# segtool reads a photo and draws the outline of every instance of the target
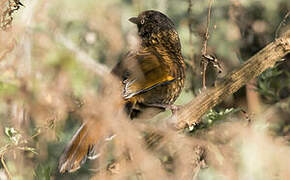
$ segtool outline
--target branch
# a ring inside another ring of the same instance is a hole
[[[204,39],[203,46],[201,50],[202,58],[201,57],[202,73],[202,83],[203,89],[206,89],[206,83],[205,81],[206,71],[208,63],[207,58],[205,58],[207,54],[207,44],[209,37],[209,31],[210,21],[211,13],[211,9],[213,2],[213,0],[210,0],[209,3],[208,7],[207,24],[206,31],[204,35]]]
[[[12,180],[12,176],[6,164],[4,159],[4,155],[2,153],[1,158],[1,163],[4,168],[6,174],[9,180]]]
[[[107,75],[110,74],[110,71],[108,67],[99,63],[98,63],[85,52],[83,51],[79,48],[70,40],[61,34],[59,32],[55,37],[56,40],[62,44],[68,49],[73,52],[74,52],[77,57],[77,60],[87,68],[91,70],[97,74],[102,77]]]
[[[208,8],[207,23],[206,31],[204,37],[203,47],[201,51],[202,55],[208,54],[207,53],[207,42],[209,38],[209,31],[210,21],[211,13],[211,9],[213,2],[213,0],[210,0],[209,3]]]
[[[277,39],[268,45],[263,49],[256,54],[245,62],[241,67],[233,71],[221,80],[214,88],[208,89],[204,91],[200,94],[193,100],[187,104],[177,113],[178,121],[177,125],[176,125],[178,129],[182,129],[188,126],[193,126],[199,123],[202,116],[209,110],[214,107],[218,104],[226,97],[234,93],[235,92],[252,79],[259,75],[268,68],[272,67],[275,63],[290,52],[290,30],[288,30],[283,37]]]

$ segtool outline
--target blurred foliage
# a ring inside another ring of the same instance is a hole
[[[238,109],[230,108],[231,109],[226,109],[218,112],[212,109],[207,113],[206,113],[202,119],[201,123],[200,123],[195,127],[189,127],[189,130],[194,132],[196,130],[202,129],[206,129],[214,125],[215,123],[226,120],[228,116],[234,113],[241,111],[242,110]]]
[[[288,69],[283,68],[283,66],[287,65],[282,62],[278,63],[275,67],[268,69],[259,76],[257,87],[258,92],[260,93],[267,103],[271,103],[270,104],[278,102],[283,99],[289,97],[290,91],[290,72],[286,70]]]
[[[75,102],[71,103],[68,99],[74,98],[74,102],[91,92],[98,93],[101,86],[101,78],[89,72],[78,62],[74,53],[70,51],[58,39],[57,33],[63,34],[96,61],[111,68],[131,49],[136,47],[136,27],[126,20],[144,10],[151,9],[157,9],[168,15],[174,21],[181,40],[183,54],[187,63],[187,74],[186,86],[176,103],[185,104],[194,98],[201,90],[200,61],[202,41],[206,26],[208,1],[200,0],[192,0],[192,6],[189,14],[189,0],[114,0],[108,1],[96,0],[74,1],[69,0],[33,1],[21,1],[25,6],[20,8],[21,2],[8,0],[5,4],[0,3],[1,11],[1,28],[7,30],[0,33],[0,119],[2,132],[0,132],[0,154],[6,152],[8,146],[16,147],[22,152],[15,156],[13,152],[5,153],[6,165],[15,179],[88,179],[96,175],[96,170],[92,170],[90,162],[86,163],[81,169],[74,173],[62,175],[57,172],[58,159],[65,146],[80,125],[82,118],[73,112]],[[222,61],[224,72],[219,76],[210,66],[207,73],[207,87],[213,86],[215,81],[238,66],[274,39],[279,25],[289,10],[290,2],[286,0],[265,1],[259,0],[243,0],[237,1],[220,0],[213,3],[210,29],[210,38],[208,44],[208,51]],[[248,165],[247,157],[251,157],[247,151],[240,152],[239,147],[245,148],[247,143],[256,148],[250,141],[244,141],[243,136],[256,141],[257,136],[245,133],[241,127],[221,127],[223,123],[234,116],[238,119],[244,119],[237,115],[241,107],[247,109],[246,95],[241,90],[235,94],[234,98],[229,102],[225,102],[217,109],[210,110],[196,129],[210,132],[204,137],[199,137],[198,131],[191,132],[192,138],[208,139],[212,143],[209,147],[216,145],[214,156],[218,159],[208,169],[202,170],[197,179],[226,179],[228,172],[234,170],[236,174],[230,177],[245,177],[247,167],[251,167],[252,159]],[[258,77],[256,89],[262,99],[262,112],[254,116],[271,127],[278,134],[284,137],[286,142],[290,142],[289,109],[275,106],[290,97],[290,69],[289,55],[274,67],[269,69]],[[226,149],[219,149],[222,135],[235,129],[241,130],[240,137],[232,136],[224,139],[234,138],[229,147],[223,144]],[[279,35],[289,28],[288,18],[278,31]],[[155,120],[165,119],[171,113],[167,112],[156,116]],[[20,110],[27,104],[31,114],[26,118],[26,112]],[[50,118],[51,114],[55,115],[57,120],[52,124],[45,121]],[[232,163],[227,161],[233,161],[233,165],[228,171],[220,168]],[[270,144],[276,145],[270,141],[267,145],[269,152],[276,152]],[[218,131],[217,135],[211,140],[212,131]],[[33,140],[26,139],[37,134]],[[264,162],[262,157],[255,162]],[[228,152],[233,152],[227,160]],[[260,148],[252,154],[261,152]],[[267,111],[275,108],[274,113]],[[97,105],[91,109],[100,109]],[[285,156],[290,156],[285,149]],[[32,153],[22,153],[27,150]],[[267,158],[272,154],[266,153]],[[191,26],[192,32],[188,31]],[[265,171],[262,167],[260,172]]]
[[[18,90],[17,86],[14,85],[9,83],[0,82],[0,97],[1,95],[3,96],[8,95],[12,95]]]

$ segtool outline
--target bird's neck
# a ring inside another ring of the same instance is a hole
[[[181,55],[181,47],[179,38],[177,32],[174,30],[167,30],[156,33],[152,33],[149,37],[142,38],[141,45],[142,48],[148,48],[159,49],[157,50],[166,53],[172,53],[176,55]]]
[[[158,54],[159,57],[160,55],[166,64],[171,64],[171,67],[178,71],[179,76],[185,77],[185,66],[183,58],[181,51],[181,46],[180,41],[178,35],[176,31],[170,30],[171,31],[167,31],[156,33],[152,33],[150,37],[148,38],[143,38],[141,44],[141,48],[147,49],[151,49]]]

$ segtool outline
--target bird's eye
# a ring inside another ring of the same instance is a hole
[[[143,19],[139,22],[142,24],[146,23],[145,22],[145,20]]]

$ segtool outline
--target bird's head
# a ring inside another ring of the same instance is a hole
[[[158,11],[152,10],[146,10],[148,11],[144,11],[137,16],[139,17],[133,17],[129,19],[129,21],[137,25],[138,29],[138,33],[141,38],[149,38],[152,34],[153,33],[158,33],[165,30],[175,30],[174,23],[164,14]]]

